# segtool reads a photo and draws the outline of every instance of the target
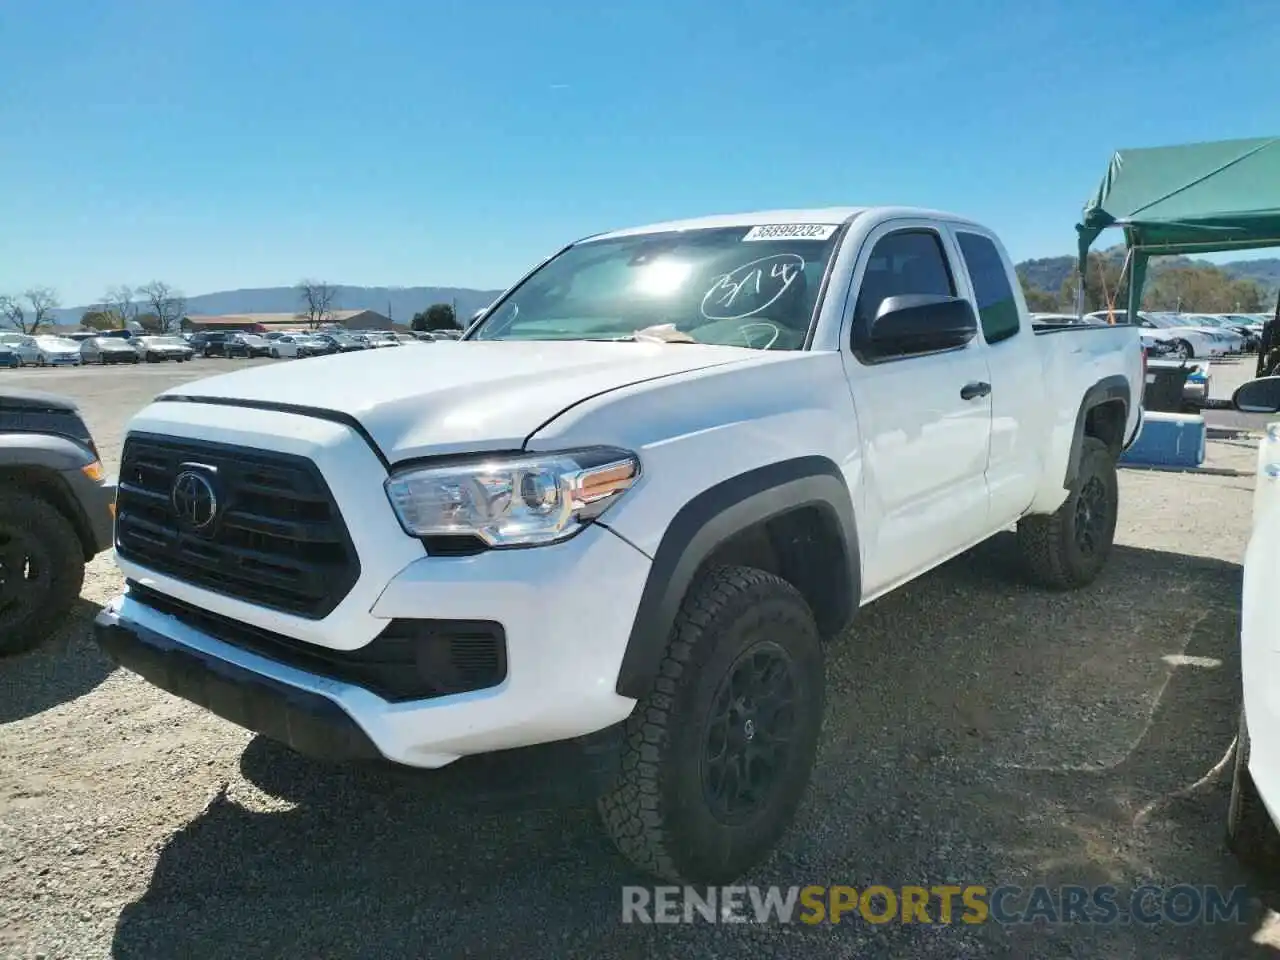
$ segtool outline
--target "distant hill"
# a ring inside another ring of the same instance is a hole
[[[1272,258],[1216,264],[1184,257],[1163,257],[1153,259],[1151,267],[1152,272],[1181,263],[1205,266],[1215,266],[1234,277],[1254,280],[1273,295],[1280,289],[1280,258]],[[1016,265],[1019,275],[1027,285],[1052,293],[1057,293],[1065,279],[1073,275],[1076,268],[1076,261],[1073,255],[1026,260]],[[1115,247],[1102,252],[1122,261],[1124,254],[1123,247]]]
[[[457,314],[464,323],[473,314],[493,301],[503,291],[442,287],[367,287],[339,285],[335,308],[347,310],[370,309],[385,315],[389,312],[394,321],[406,323],[418,312],[435,303],[456,303]],[[188,314],[214,315],[255,313],[276,313],[297,311],[299,304],[298,293],[294,287],[272,287],[217,292],[187,297]],[[76,324],[90,305],[56,310],[57,324]]]
[[[386,315],[389,311],[393,320],[406,323],[418,312],[435,303],[456,301],[458,316],[464,323],[473,314],[493,301],[503,291],[444,287],[368,287],[339,285],[336,308],[347,310],[371,309]],[[292,312],[299,308],[296,288],[282,286],[217,292],[187,297],[187,313],[207,315]],[[1027,260],[1017,264],[1017,269],[1025,284],[1055,294],[1075,268],[1075,258],[1070,255]],[[1228,262],[1219,267],[1233,276],[1255,280],[1274,295],[1280,288],[1280,258]],[[56,324],[75,325],[91,304],[55,310]],[[1152,267],[1156,269],[1187,258],[1160,258]],[[1123,247],[1113,247],[1103,253],[1123,259]]]
[[[1267,258],[1248,261],[1237,261],[1222,265],[1222,269],[1233,276],[1239,278],[1252,279],[1273,293],[1280,289],[1280,258]]]

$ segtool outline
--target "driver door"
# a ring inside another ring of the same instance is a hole
[[[958,296],[955,265],[959,261],[948,238],[928,222],[899,221],[882,226],[868,237],[855,267],[844,362],[862,439],[863,500],[858,529],[865,545],[864,598],[882,593],[976,542],[989,533],[989,494],[986,471],[991,445],[992,413],[989,391],[991,379],[981,335],[961,347],[872,360],[858,347],[885,297],[913,294]]]

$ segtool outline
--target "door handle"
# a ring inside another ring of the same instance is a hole
[[[969,400],[984,397],[991,393],[991,384],[984,382],[971,382],[962,387],[960,394],[963,400]]]

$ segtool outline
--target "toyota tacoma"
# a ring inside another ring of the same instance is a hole
[[[1140,429],[1144,357],[1135,326],[1033,328],[1008,254],[990,229],[949,214],[911,208],[840,208],[721,216],[615,231],[574,242],[540,264],[485,310],[460,342],[233,373],[169,389],[130,423],[121,461],[116,550],[128,590],[100,612],[95,635],[116,660],[161,687],[305,753],[437,768],[463,757],[565,740],[610,763],[599,806],[607,832],[632,862],[662,877],[714,884],[743,874],[780,841],[806,789],[823,719],[824,647],[844,637],[859,608],[1004,529],[1016,526],[1028,577],[1058,590],[1090,584],[1108,559],[1117,517],[1117,457]]]

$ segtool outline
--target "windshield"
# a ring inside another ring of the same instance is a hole
[[[37,344],[43,348],[58,350],[79,350],[79,345],[72,341],[59,337],[46,336],[37,338]]]
[[[758,227],[744,226],[628,236],[576,244],[544,265],[490,311],[470,338],[480,340],[551,340],[630,339],[640,330],[671,325],[663,338],[763,349],[792,350],[803,347],[822,280],[840,233],[835,224],[787,224]]]
[[[265,342],[261,337],[250,335],[242,335],[240,338],[242,342],[253,345],[259,345]]]

